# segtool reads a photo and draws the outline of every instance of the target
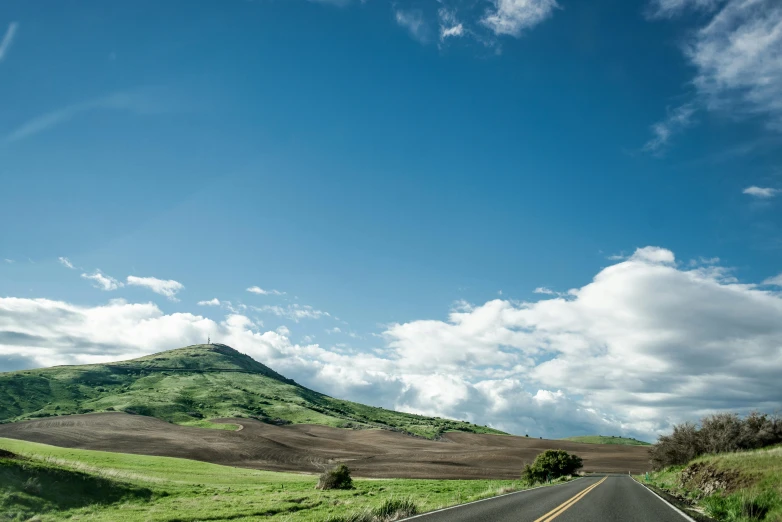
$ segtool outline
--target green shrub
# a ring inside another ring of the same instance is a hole
[[[582,459],[563,450],[547,450],[538,455],[532,465],[526,465],[521,478],[526,482],[531,484],[544,482],[549,479],[553,480],[564,476],[571,475],[583,467]]]
[[[333,516],[327,519],[326,522],[389,522],[398,520],[418,514],[419,508],[411,498],[408,497],[404,498],[387,498],[380,506],[373,508],[367,508],[342,516]]]
[[[345,490],[353,488],[352,480],[349,469],[345,464],[340,464],[331,470],[323,473],[319,478],[316,489],[326,490],[337,489],[341,489]]]

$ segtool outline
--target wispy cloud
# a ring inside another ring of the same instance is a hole
[[[697,104],[709,110],[726,112],[735,117],[760,115],[765,117],[770,128],[782,131],[782,62],[779,58],[782,54],[782,4],[777,0],[653,0],[650,5],[652,18],[669,18],[681,14],[689,8],[708,12],[705,23],[691,33],[682,48],[684,55],[696,71],[691,83],[695,87]]]
[[[16,33],[18,29],[18,22],[11,22],[8,27],[3,37],[2,41],[0,41],[0,62],[3,61],[14,40]]]
[[[259,295],[274,295],[279,296],[286,295],[286,292],[279,291],[274,289],[266,290],[258,286],[252,286],[248,288],[245,291]]]
[[[293,320],[297,322],[302,319],[319,319],[323,317],[330,317],[329,313],[324,311],[318,310],[310,306],[294,304],[289,306],[270,305],[259,307],[250,307],[257,312],[270,313],[280,317],[284,317]]]
[[[779,194],[780,190],[775,188],[765,187],[751,186],[746,188],[741,192],[744,194],[749,195],[757,198],[766,199],[772,198]]]
[[[176,294],[185,288],[183,284],[174,280],[164,280],[153,277],[145,277],[127,276],[127,285],[146,287],[156,293],[164,296],[173,301],[177,301]]]
[[[693,103],[686,103],[670,111],[666,119],[660,122],[654,124],[651,128],[653,136],[643,147],[643,151],[655,154],[661,154],[669,144],[671,137],[679,133],[693,124],[692,118],[696,111]]]
[[[22,140],[51,129],[73,119],[80,114],[95,110],[122,110],[134,112],[140,114],[155,114],[177,110],[176,103],[163,102],[159,98],[162,94],[152,89],[140,89],[133,91],[118,92],[107,96],[70,105],[33,118],[22,124],[5,137],[4,142],[8,144]]]
[[[210,300],[205,300],[197,302],[197,305],[202,306],[220,306],[221,302],[216,298],[214,298]]]
[[[5,258],[4,261],[9,264],[15,263],[13,259]]]
[[[550,295],[555,295],[558,293],[546,287],[537,287],[537,288],[533,290],[533,293],[539,294]]]
[[[454,11],[443,7],[438,10],[438,14],[440,33],[440,38],[441,42],[446,40],[448,38],[459,37],[465,35],[465,30],[463,24],[458,19]]]
[[[416,40],[422,43],[426,43],[429,39],[429,28],[424,19],[422,11],[417,9],[410,10],[396,10],[394,14],[397,24],[407,29],[410,35]]]
[[[58,260],[62,265],[70,269],[75,269],[74,265],[71,262],[67,257],[59,257]]]
[[[488,10],[480,22],[498,35],[507,35],[519,37],[524,30],[534,27],[553,15],[554,10],[559,7],[556,0],[493,0],[494,7]]]
[[[100,270],[96,270],[93,274],[82,273],[81,277],[92,281],[94,287],[98,288],[105,291],[113,291],[125,285],[123,283],[110,276],[103,274]]]

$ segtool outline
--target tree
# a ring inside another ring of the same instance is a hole
[[[583,467],[582,459],[563,450],[547,450],[538,455],[532,465],[526,465],[522,475],[522,479],[530,483],[537,483],[546,481],[548,479],[556,479],[563,476],[571,475]]]

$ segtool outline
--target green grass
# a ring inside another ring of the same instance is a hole
[[[617,436],[590,435],[588,436],[581,436],[569,437],[561,440],[576,442],[595,444],[606,444],[629,445],[648,446],[650,443],[632,438],[628,438]]]
[[[317,475],[282,473],[229,467],[182,459],[61,448],[23,441],[0,438],[0,448],[22,456],[28,460],[0,459],[0,470],[13,467],[15,475],[12,481],[0,476],[0,520],[25,520],[34,514],[41,521],[74,519],[97,521],[151,521],[256,520],[260,518],[284,521],[354,521],[372,520],[372,516],[402,509],[422,512],[489,497],[523,488],[521,481],[495,480],[452,480],[354,479],[355,489],[344,491],[316,491]],[[40,488],[23,486],[30,480],[47,474],[58,479],[47,482],[39,479]],[[39,501],[47,495],[59,499]],[[55,482],[58,488],[48,489]]]
[[[448,431],[503,434],[500,431],[466,422],[407,414],[332,398],[299,385],[249,357],[226,346],[213,344],[191,346],[119,363],[61,367],[0,373],[0,422],[10,422],[52,416],[107,411],[123,411],[152,416],[178,424],[221,429],[233,429],[228,426],[211,423],[204,419],[224,417],[253,417],[266,422],[320,424],[334,427],[360,429],[392,429],[432,439]]]
[[[753,522],[757,521],[782,522],[782,446],[760,450],[703,456],[692,461],[686,466],[674,466],[662,471],[649,474],[648,483],[679,496],[693,500],[710,516],[719,521],[736,522]],[[721,491],[706,495],[691,483],[682,484],[682,471],[693,465],[705,466],[710,473],[729,477],[729,491]],[[645,476],[638,476],[639,480],[645,480]]]

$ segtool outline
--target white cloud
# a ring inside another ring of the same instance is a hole
[[[591,282],[563,296],[522,303],[497,299],[476,306],[458,302],[445,320],[421,320],[391,324],[383,333],[384,343],[367,353],[292,343],[288,329],[262,332],[258,322],[235,312],[218,322],[188,313],[164,314],[154,303],[132,304],[119,300],[91,308],[43,299],[0,298],[0,364],[34,366],[115,360],[201,342],[207,336],[230,345],[311,388],[339,397],[410,411],[464,419],[514,432],[556,437],[579,432],[606,432],[649,437],[669,429],[671,424],[716,411],[778,410],[782,405],[782,391],[777,382],[782,370],[782,294],[725,277],[726,267],[677,265],[673,251],[657,247],[638,248],[629,258],[600,270]],[[765,281],[782,287],[782,277],[776,276]]]
[[[556,295],[556,292],[548,288],[544,287],[538,287],[533,290],[533,293],[539,294],[552,295]]]
[[[682,13],[684,10],[689,8],[703,10],[711,10],[724,0],[653,0],[651,3],[651,10],[650,14],[652,17],[659,18],[671,17]]]
[[[429,29],[424,19],[423,14],[420,10],[416,9],[410,10],[396,10],[394,14],[397,24],[407,29],[410,35],[416,40],[422,43],[426,43],[428,41]]]
[[[782,286],[782,274],[779,274],[779,275],[769,278],[763,281],[763,284],[768,285],[778,286]]]
[[[554,10],[559,7],[556,0],[492,0],[494,7],[486,13],[481,22],[497,35],[507,35],[519,37],[524,30],[532,28],[553,15]]]
[[[106,291],[113,291],[125,285],[123,283],[110,276],[103,274],[100,270],[96,270],[93,274],[82,273],[80,277],[93,281],[93,287]]]
[[[680,13],[686,8],[698,8],[709,11],[708,21],[692,33],[683,48],[684,54],[696,70],[692,83],[696,89],[698,102],[710,110],[724,111],[734,116],[763,115],[771,127],[782,131],[782,62],[779,58],[782,54],[782,4],[777,0],[655,0],[651,5],[653,14],[658,17],[668,17]]]
[[[458,20],[454,11],[443,7],[438,10],[438,14],[440,33],[440,40],[443,41],[448,38],[464,36],[465,32],[463,24]]]
[[[742,193],[758,198],[767,199],[775,197],[781,190],[775,188],[763,187],[751,186],[744,189]]]
[[[675,257],[673,252],[663,248],[652,246],[646,246],[648,247],[638,248],[630,258],[630,259],[649,263],[670,264],[675,263]]]
[[[59,257],[58,260],[62,265],[70,269],[76,269],[67,257]]]
[[[334,327],[332,328],[324,330],[327,332],[325,333],[332,334],[340,333],[343,331],[338,327]]]
[[[286,292],[282,292],[277,290],[265,290],[257,286],[253,286],[246,289],[246,291],[252,293],[260,295],[274,295],[279,296],[286,295]]]
[[[686,128],[692,125],[692,118],[695,112],[695,108],[691,102],[677,107],[670,111],[666,119],[656,123],[651,128],[653,136],[644,146],[643,150],[647,152],[656,153],[661,153],[670,142],[671,137],[681,132]]]
[[[0,61],[1,63],[4,59],[14,40],[18,27],[18,22],[11,22],[8,27],[0,43]]]
[[[147,277],[127,276],[127,283],[128,285],[145,287],[158,294],[165,296],[171,300],[176,301],[176,294],[185,288],[184,285],[174,280],[164,280],[153,277]]]
[[[197,304],[200,306],[221,306],[221,302],[216,298],[212,298],[214,299],[199,301]]]
[[[4,261],[9,264],[15,263],[13,259],[5,258]]]
[[[264,313],[270,313],[280,317],[284,317],[293,320],[297,322],[302,319],[318,319],[331,316],[327,312],[315,309],[312,306],[293,304],[285,306],[273,305],[268,305],[260,307],[251,307],[253,310]]]

